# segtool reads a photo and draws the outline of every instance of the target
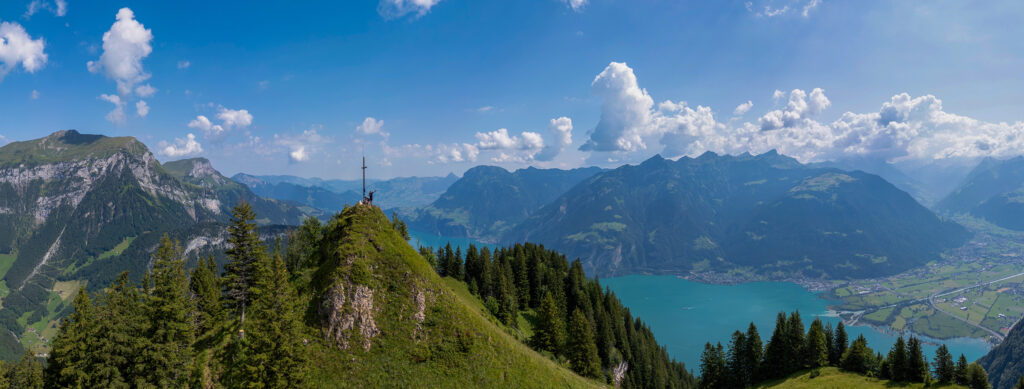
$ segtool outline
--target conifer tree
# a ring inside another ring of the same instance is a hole
[[[206,261],[200,260],[198,265],[192,272],[189,281],[189,288],[194,300],[194,307],[196,311],[196,335],[200,336],[213,329],[224,319],[220,280],[217,274],[217,266],[211,255]]]
[[[986,371],[981,366],[976,363],[970,363],[966,369],[967,375],[967,385],[969,389],[991,389]]]
[[[821,320],[816,318],[812,323],[805,339],[805,346],[803,347],[805,358],[804,364],[808,367],[815,368],[828,365],[828,351],[825,339],[825,332]]]
[[[145,386],[146,365],[143,358],[149,342],[145,335],[148,322],[139,289],[130,280],[127,272],[123,272],[110,287],[102,299],[101,307],[98,311],[98,326],[92,355],[94,366],[89,387],[110,387]]]
[[[873,369],[872,365],[875,361],[874,352],[867,346],[867,342],[863,335],[859,335],[851,344],[844,354],[841,363],[842,369],[860,374],[864,374]]]
[[[833,365],[839,366],[841,364],[841,360],[847,349],[849,343],[847,334],[845,328],[845,326],[841,320],[837,325],[835,331],[833,345],[834,343],[835,354],[830,356]]]
[[[907,351],[906,344],[902,336],[900,336],[895,343],[886,358],[889,370],[889,378],[894,381],[899,382],[907,381],[908,356]]]
[[[962,385],[964,386],[968,385],[968,363],[964,355],[962,353],[958,359],[958,360],[954,370],[954,383],[958,385]]]
[[[290,274],[295,274],[299,269],[317,265],[319,264],[318,247],[318,242],[322,239],[323,231],[323,227],[318,218],[310,216],[306,218],[301,226],[289,232],[287,249],[285,257],[287,266]]]
[[[96,311],[83,285],[78,291],[73,301],[74,312],[61,324],[51,346],[45,377],[49,387],[85,387],[89,381],[92,369],[91,362],[91,353],[95,352],[92,347],[92,342],[96,332],[97,322]]]
[[[562,313],[549,290],[542,300],[540,308],[538,312],[538,324],[535,330],[533,339],[535,346],[542,350],[549,351],[556,355],[562,354],[562,348],[565,343],[565,327]]]
[[[701,367],[700,388],[705,389],[710,389],[729,388],[728,371],[722,345],[713,346],[709,343],[706,343],[701,359]]]
[[[577,309],[572,314],[569,329],[569,333],[573,335],[568,339],[568,354],[572,368],[576,372],[584,377],[597,378],[601,376],[600,360],[590,323],[581,310]]]
[[[760,377],[761,364],[764,352],[762,341],[755,325],[751,322],[746,333],[746,340],[747,342],[745,360],[746,358],[746,371],[744,371],[744,380],[752,384],[758,381]]]
[[[825,343],[826,347],[827,359],[827,364],[832,366],[836,366],[837,364],[833,362],[833,356],[836,352],[835,346],[834,342],[835,338],[834,330],[831,323],[826,323],[824,330]]]
[[[165,234],[153,256],[152,269],[147,278],[149,282],[145,308],[149,325],[146,332],[147,346],[145,361],[146,381],[160,387],[181,387],[187,380],[187,370],[192,352],[191,346],[194,336],[192,324],[189,319],[189,315],[192,311],[191,302],[188,298],[188,280],[185,274],[181,245],[174,242]]]
[[[418,250],[420,255],[429,263],[431,267],[435,272],[439,272],[438,267],[437,257],[433,251],[429,247],[425,246],[420,246]]]
[[[788,332],[787,337],[787,342],[786,365],[784,371],[788,374],[799,370],[803,368],[804,358],[804,328],[799,311],[794,311],[790,316],[787,325]]]
[[[752,382],[748,381],[746,372],[748,371],[748,361],[747,356],[749,353],[748,347],[749,347],[745,333],[738,331],[734,331],[730,343],[727,354],[728,377],[731,382],[731,386],[743,388],[750,386]]]
[[[933,366],[934,370],[934,375],[938,382],[942,384],[947,384],[953,382],[954,378],[954,372],[956,368],[952,356],[944,343],[938,347],[935,354]]]
[[[256,215],[252,209],[251,205],[243,200],[234,207],[231,223],[228,229],[229,235],[228,241],[231,246],[226,252],[230,262],[225,265],[224,286],[229,303],[239,316],[239,325],[244,325],[247,307],[251,302],[254,290],[255,275],[260,271],[259,267],[263,261],[262,257],[266,256],[264,244],[259,238],[256,224],[254,222]]]
[[[765,351],[764,360],[762,364],[763,378],[770,379],[784,376],[788,370],[786,362],[790,357],[786,354],[791,352],[791,348],[788,344],[788,322],[784,312],[780,312],[777,317],[776,325]]]
[[[44,385],[43,368],[41,364],[31,351],[27,350],[22,358],[10,368],[8,373],[10,387],[20,389],[42,389]]]
[[[302,388],[306,379],[306,353],[302,346],[301,333],[302,322],[297,303],[296,292],[289,279],[285,263],[279,254],[275,254],[273,261],[262,267],[257,276],[258,287],[253,297],[252,312],[252,319],[245,329],[248,334],[246,339],[233,339],[236,358],[230,367],[229,378],[231,386],[247,387]]]
[[[908,348],[906,373],[906,379],[910,382],[925,382],[926,378],[928,375],[928,365],[923,352],[920,340],[912,335],[908,341],[907,349]]]

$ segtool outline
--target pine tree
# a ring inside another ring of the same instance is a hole
[[[804,337],[804,328],[799,311],[794,311],[790,316],[787,325],[788,332],[787,337],[787,343],[788,347],[785,357],[786,365],[784,371],[788,374],[799,370],[803,368],[804,360],[803,356],[805,355],[803,348],[805,342]]]
[[[918,338],[911,336],[908,342],[908,349],[906,373],[907,380],[911,382],[924,382],[928,376],[928,364],[925,358],[920,341]]]
[[[266,266],[262,266],[256,280],[259,285],[253,297],[252,312],[252,319],[245,329],[248,334],[246,339],[233,339],[236,359],[230,368],[228,376],[231,386],[246,387],[303,387],[307,378],[306,367],[306,351],[302,348],[301,329],[302,323],[295,290],[289,279],[285,263],[279,254],[275,254],[272,262]]]
[[[192,271],[189,281],[189,288],[194,300],[194,307],[196,311],[196,336],[201,336],[219,325],[224,319],[220,280],[217,274],[217,267],[212,256],[205,261],[201,260],[197,267]]]
[[[949,351],[945,344],[943,344],[938,347],[935,354],[933,366],[934,370],[934,375],[938,382],[942,384],[947,384],[953,382],[954,378],[954,372],[956,367]]]
[[[146,330],[149,325],[139,290],[129,279],[127,272],[122,272],[103,297],[97,315],[98,326],[92,355],[94,366],[89,387],[113,387],[144,386],[142,381],[147,374],[143,356],[148,348],[149,341],[146,337]]]
[[[834,330],[831,323],[826,323],[824,331],[826,350],[827,360],[827,364],[831,366],[836,366],[837,364],[833,362],[833,356],[836,352],[835,346],[834,342],[835,338]]]
[[[27,349],[23,357],[8,371],[10,387],[20,389],[40,389],[44,387],[43,367],[36,357]]]
[[[864,374],[873,369],[872,366],[875,362],[874,352],[867,346],[867,342],[863,335],[859,335],[851,344],[844,354],[841,360],[841,365],[842,369],[860,374]]]
[[[165,233],[153,257],[152,269],[147,278],[150,283],[146,288],[149,292],[146,298],[146,314],[149,325],[146,335],[148,345],[145,356],[145,378],[148,383],[161,387],[181,387],[188,380],[187,370],[192,352],[191,346],[194,336],[192,324],[189,319],[189,313],[193,310],[188,295],[188,280],[185,274],[181,245],[171,240]]]
[[[735,331],[732,336],[727,354],[727,362],[729,377],[729,381],[731,381],[731,386],[743,388],[750,386],[753,383],[747,379],[748,363],[749,344],[744,333],[739,331]]]
[[[761,364],[764,353],[763,345],[757,329],[752,321],[748,327],[746,335],[747,345],[745,349],[746,353],[746,371],[744,371],[744,380],[752,384],[756,382],[761,378],[760,375]]]
[[[96,333],[97,320],[95,309],[84,287],[81,287],[75,296],[73,303],[74,312],[61,324],[51,346],[45,377],[49,387],[85,387],[88,382],[92,369],[90,357],[94,351],[91,343]]]
[[[534,331],[533,343],[537,348],[551,352],[556,355],[562,354],[562,348],[565,343],[565,329],[563,315],[549,290],[542,300],[538,313],[538,324]]]
[[[835,331],[835,338],[833,342],[835,350],[835,355],[830,355],[830,359],[833,365],[839,366],[841,364],[841,360],[847,349],[848,345],[848,337],[843,322],[840,321],[837,325]]]
[[[229,235],[228,241],[231,246],[226,252],[230,262],[225,266],[224,285],[226,294],[230,304],[236,311],[239,316],[239,326],[244,325],[247,306],[251,303],[255,276],[259,271],[259,267],[265,254],[265,248],[263,243],[259,238],[256,224],[254,222],[256,215],[252,209],[251,205],[243,200],[234,207],[231,223],[228,229]]]
[[[825,332],[821,320],[816,318],[812,323],[805,339],[805,346],[803,347],[805,358],[805,366],[812,368],[816,368],[828,365],[828,351],[825,339]]]
[[[886,359],[889,369],[889,373],[888,377],[892,380],[898,382],[902,382],[907,381],[908,375],[907,376],[908,358],[906,344],[902,336],[900,336],[890,351]]]
[[[992,387],[989,383],[987,373],[981,366],[976,363],[970,363],[966,369],[967,375],[967,382],[966,386],[971,389],[989,389]]]
[[[568,342],[568,354],[572,368],[576,372],[582,376],[593,378],[597,378],[601,376],[600,360],[590,324],[583,312],[578,309],[573,312],[570,322],[569,331],[570,335]]]
[[[706,343],[701,359],[701,367],[700,388],[705,389],[729,388],[728,372],[725,358],[721,343],[714,347],[710,343]]]
[[[319,250],[318,243],[322,238],[323,232],[323,227],[318,218],[312,216],[306,218],[301,226],[289,232],[288,239],[287,249],[285,258],[290,274],[296,274],[300,269],[318,265],[319,261],[318,250]]]
[[[962,385],[964,386],[968,385],[968,363],[964,355],[962,353],[958,360],[954,370],[954,383],[958,385]]]
[[[786,375],[787,368],[786,361],[791,357],[787,356],[791,349],[788,343],[788,322],[784,312],[780,312],[777,317],[776,325],[764,353],[764,361],[762,364],[762,373],[761,377],[765,379],[776,378]]]

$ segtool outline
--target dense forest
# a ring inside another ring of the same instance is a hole
[[[841,321],[833,330],[831,324],[824,325],[820,318],[815,318],[806,333],[799,311],[788,315],[781,311],[777,316],[776,326],[767,344],[763,344],[757,329],[753,323],[744,331],[735,331],[728,346],[706,344],[701,359],[700,388],[747,388],[761,382],[783,378],[799,371],[832,366],[849,372],[883,379],[898,383],[954,384],[976,389],[990,389],[986,371],[976,363],[968,363],[963,355],[955,362],[947,347],[941,344],[931,364],[926,360],[920,339],[911,336],[906,342],[901,335],[886,356],[871,350],[862,334],[851,342]]]
[[[1024,389],[1024,382],[1019,382],[1024,374],[1024,325],[1018,324],[1009,332],[1004,340],[978,361],[984,367],[992,372],[991,381],[996,389],[1008,389],[1016,383],[1020,383],[1015,388]]]
[[[421,247],[420,254],[434,265],[440,275],[464,281],[472,293],[482,299],[487,310],[508,327],[517,327],[521,316],[532,326],[533,335],[529,339],[530,346],[556,360],[568,364],[580,375],[619,383],[621,387],[693,387],[694,379],[683,364],[670,358],[666,350],[657,343],[649,327],[629,312],[610,289],[603,289],[597,279],[587,279],[579,259],[569,262],[564,255],[535,244],[525,243],[491,250],[470,245],[464,255],[460,248],[448,245],[434,252],[431,248]],[[396,225],[400,230],[404,228],[400,221]]]

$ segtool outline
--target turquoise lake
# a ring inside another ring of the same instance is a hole
[[[745,330],[751,321],[757,326],[763,342],[767,343],[774,328],[777,312],[799,310],[806,328],[817,315],[834,326],[841,320],[828,314],[827,301],[796,284],[779,282],[759,282],[734,285],[717,285],[694,282],[672,276],[633,275],[600,280],[602,285],[611,288],[632,313],[648,324],[661,344],[665,346],[672,357],[685,363],[687,368],[699,373],[699,358],[706,342],[728,344],[734,330]],[[936,347],[935,342],[944,342],[956,358],[962,353],[971,361],[981,357],[990,349],[985,341],[970,339],[956,339],[937,341],[925,338],[925,350],[930,361]],[[449,243],[465,251],[469,245],[497,247],[466,238],[451,238],[410,230],[411,245],[431,246],[435,249]],[[850,341],[862,333],[872,349],[886,354],[897,337],[866,326],[847,327]]]
[[[793,283],[759,282],[734,285],[713,285],[694,282],[672,276],[632,275],[601,280],[602,284],[610,288],[631,311],[633,315],[639,317],[650,326],[658,341],[666,347],[671,356],[685,363],[688,369],[699,372],[699,358],[706,342],[720,342],[726,347],[734,330],[745,331],[751,321],[756,325],[763,342],[767,343],[775,326],[777,312],[799,310],[806,328],[817,315],[834,326],[841,320],[828,314],[827,301]],[[864,326],[846,327],[851,341],[860,334],[864,335],[872,349],[886,354],[896,340],[895,336]],[[968,339],[953,339],[943,341],[956,358],[962,353],[971,361],[981,357],[989,350],[988,344],[980,340]],[[934,340],[924,339],[926,343],[924,347],[930,361],[937,345],[928,344]]]

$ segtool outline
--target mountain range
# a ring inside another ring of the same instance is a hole
[[[333,212],[339,211],[347,204],[354,204],[362,198],[362,180],[329,180],[282,175],[259,176],[240,173],[233,176],[233,180],[246,185],[259,195],[269,198],[291,201]],[[454,174],[441,177],[402,177],[385,180],[367,180],[367,190],[375,191],[375,203],[385,209],[404,209],[424,206],[434,201],[458,179]]]
[[[1005,160],[985,159],[978,164],[952,193],[936,205],[939,210],[951,214],[967,214],[984,219],[1001,227],[1016,230],[1024,230],[1024,156]]]
[[[110,137],[82,134],[74,130],[57,132],[40,139],[12,143],[0,148],[0,256],[2,267],[0,324],[10,331],[0,331],[1,336],[52,336],[53,319],[70,306],[63,288],[71,283],[87,285],[91,291],[106,285],[96,282],[111,279],[120,271],[147,266],[144,257],[134,257],[127,263],[118,258],[124,251],[145,252],[153,247],[137,247],[153,243],[162,232],[183,231],[181,238],[195,249],[219,239],[213,236],[203,237],[203,226],[223,224],[229,220],[231,207],[240,200],[249,201],[261,216],[260,224],[299,224],[307,215],[323,213],[313,209],[259,197],[246,187],[224,177],[204,159],[192,159],[161,164],[142,143],[131,137]],[[141,277],[141,271],[132,276]]]

